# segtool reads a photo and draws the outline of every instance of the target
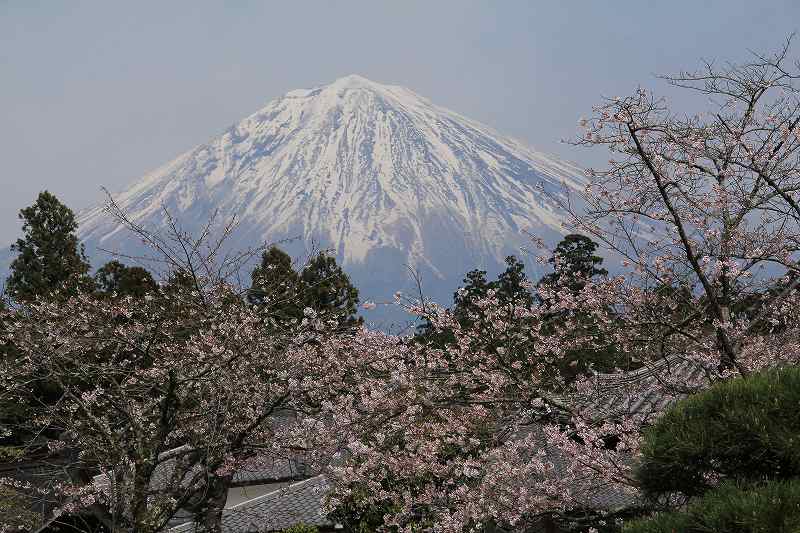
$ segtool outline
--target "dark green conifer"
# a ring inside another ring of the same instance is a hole
[[[549,330],[558,335],[568,335],[588,339],[586,347],[567,351],[565,357],[555,361],[553,368],[562,379],[569,381],[591,369],[597,371],[610,371],[619,366],[630,368],[632,364],[629,359],[620,354],[615,346],[606,343],[593,315],[587,311],[579,309],[553,310],[546,319],[545,331]],[[609,273],[602,266],[603,258],[595,254],[599,245],[588,237],[577,234],[568,234],[557,246],[548,262],[553,265],[554,271],[538,281],[537,287],[550,287],[576,295],[585,287],[587,282],[598,276],[604,276]],[[537,299],[546,309],[553,308],[554,303],[538,294]],[[563,326],[569,317],[570,321],[567,331]]]
[[[536,285],[541,288],[546,287],[561,290],[566,289],[574,295],[578,293],[585,287],[587,282],[598,276],[604,276],[608,274],[607,270],[602,267],[603,258],[595,254],[598,245],[588,237],[577,234],[569,234],[559,242],[548,261],[553,267],[554,271],[542,277]],[[540,294],[536,297],[543,305],[547,306],[551,303]]]
[[[453,315],[464,328],[473,323],[473,316],[480,314],[480,310],[477,305],[477,301],[486,297],[490,289],[494,288],[495,284],[486,280],[486,271],[476,269],[467,273],[463,281],[464,285],[454,293],[453,302]]]
[[[48,191],[42,191],[33,205],[20,211],[19,216],[23,221],[23,236],[12,245],[10,249],[18,254],[11,264],[11,272],[6,283],[7,292],[16,300],[22,302],[48,296],[55,292],[68,296],[90,289],[92,284],[91,279],[87,274],[90,268],[82,245],[75,234],[77,223],[73,212]]]
[[[494,291],[495,296],[502,307],[517,305],[527,306],[533,304],[533,297],[529,289],[527,277],[524,270],[524,264],[512,255],[505,258],[507,267],[496,280],[488,281],[486,271],[477,269],[468,272],[463,280],[464,285],[454,293],[452,312],[454,317],[462,327],[478,330],[486,329],[488,325],[485,321],[484,313],[477,302],[488,296],[490,290]],[[442,347],[455,340],[452,331],[435,332],[432,323],[427,319],[417,327],[417,340]],[[520,328],[525,326],[520,322]]]
[[[347,327],[362,323],[362,319],[356,317],[359,299],[358,291],[352,284],[348,276],[336,262],[335,258],[321,251],[305,267],[300,274],[303,293],[303,307],[309,307],[323,317],[336,319],[342,327]]]
[[[603,258],[595,254],[598,245],[588,237],[578,234],[569,234],[559,243],[548,261],[554,268],[554,272],[542,278],[538,283],[566,287],[576,294],[585,286],[586,281],[596,276],[603,276],[608,274],[607,270],[602,267]]]
[[[262,254],[261,262],[253,271],[251,275],[252,282],[248,295],[248,300],[252,303],[260,306],[275,320],[282,321],[302,318],[302,303],[303,287],[300,277],[293,267],[291,257],[278,247],[272,246]]]
[[[102,294],[110,297],[114,296],[119,297],[130,296],[136,298],[140,298],[156,290],[158,286],[150,273],[144,268],[137,266],[130,267],[116,260],[112,260],[101,267],[94,276],[96,288]]]
[[[530,291],[529,283],[524,268],[524,264],[518,259],[512,255],[505,258],[505,262],[507,266],[506,270],[499,275],[495,284],[500,301],[508,304],[525,305],[531,305],[533,302],[533,297]]]
[[[636,475],[643,493],[655,503],[676,503],[670,511],[627,525],[624,531],[632,533],[729,531],[759,533],[800,531],[800,419],[797,415],[797,407],[800,402],[800,368],[773,369],[715,384],[712,388],[687,398],[674,405],[645,432]]]

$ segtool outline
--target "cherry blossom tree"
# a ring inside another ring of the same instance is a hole
[[[372,332],[323,347],[338,352],[360,351],[386,365],[352,391],[350,403],[339,401],[331,418],[349,427],[346,460],[331,472],[337,490],[331,504],[366,513],[370,506],[382,510],[384,525],[402,530],[464,531],[498,527],[504,530],[523,530],[540,518],[556,516],[568,520],[575,509],[592,508],[592,495],[607,488],[634,501],[638,493],[635,471],[641,431],[671,402],[722,379],[800,360],[798,306],[800,222],[800,93],[800,65],[790,63],[788,43],[776,53],[739,64],[705,64],[702,70],[665,78],[674,87],[701,94],[711,110],[684,117],[669,108],[666,101],[639,88],[629,97],[607,99],[583,124],[586,133],[574,144],[608,149],[613,155],[606,169],[590,171],[591,180],[584,193],[565,206],[575,229],[596,238],[621,257],[624,274],[581,283],[578,292],[554,283],[539,289],[548,306],[519,305],[509,314],[491,291],[476,303],[485,319],[480,334],[455,322],[449,314],[427,302],[411,302],[410,311],[429,320],[435,330],[453,332],[454,341],[444,348],[408,343]],[[542,379],[551,363],[573,349],[602,348],[597,342],[609,343],[644,367],[630,379],[623,375],[584,376],[558,390]],[[542,328],[554,307],[565,317],[553,330]],[[579,327],[589,316],[597,328]]]
[[[63,503],[54,512],[90,510],[112,531],[156,532],[162,530],[179,509],[192,509],[206,531],[218,531],[228,488],[235,470],[269,457],[295,455],[303,444],[296,429],[339,390],[346,366],[305,345],[320,345],[329,325],[312,310],[288,326],[269,322],[272,295],[276,304],[285,305],[281,295],[264,294],[259,306],[251,305],[244,296],[245,290],[235,283],[239,268],[259,249],[222,258],[220,241],[214,239],[212,222],[200,236],[185,235],[175,223],[166,237],[151,234],[127,219],[112,202],[109,209],[154,251],[148,258],[163,266],[170,284],[140,297],[100,298],[91,293],[62,298],[44,298],[17,306],[4,316],[3,340],[14,349],[14,357],[4,359],[0,373],[3,395],[24,399],[39,379],[56,384],[61,398],[41,407],[28,424],[41,432],[51,453],[57,457],[72,456],[65,468],[71,478],[55,488]],[[236,226],[223,226],[220,239],[226,238]]]
[[[583,124],[587,131],[575,144],[607,148],[613,156],[606,169],[594,171],[583,195],[565,207],[576,230],[600,240],[623,259],[624,274],[541,284],[537,289],[542,303],[520,299],[501,303],[495,288],[471,302],[475,320],[460,320],[428,301],[397,301],[413,315],[426,319],[434,332],[447,332],[452,343],[426,343],[361,327],[341,332],[311,310],[289,325],[265,324],[268,294],[254,308],[244,297],[235,277],[244,256],[220,257],[221,246],[203,236],[188,237],[176,229],[164,240],[132,225],[174,275],[169,289],[151,299],[94,299],[83,294],[59,303],[40,301],[25,304],[8,317],[5,337],[20,353],[17,363],[3,366],[0,378],[12,394],[25,394],[26,379],[54,378],[64,392],[62,400],[42,411],[38,423],[61,431],[50,447],[76,449],[82,465],[106,472],[105,485],[79,480],[71,488],[74,506],[103,502],[115,531],[158,531],[179,507],[195,507],[206,530],[219,530],[222,496],[234,470],[268,452],[301,452],[326,472],[334,487],[329,508],[380,517],[380,528],[401,531],[522,531],[546,519],[577,520],[575,512],[597,508],[596,493],[608,489],[635,506],[638,482],[635,474],[641,432],[670,402],[717,381],[765,367],[799,362],[799,242],[800,64],[789,65],[789,43],[775,54],[736,65],[715,66],[665,79],[677,88],[699,93],[712,109],[686,117],[669,109],[666,101],[640,89],[628,97],[607,99]],[[552,365],[576,350],[599,349],[609,345],[644,366],[636,374],[584,375],[569,383],[552,380]],[[164,452],[185,444],[166,489],[154,491],[151,483]],[[580,526],[587,530],[615,517],[594,516]]]
[[[494,289],[475,303],[483,320],[480,327],[464,326],[445,310],[429,304],[416,303],[409,306],[411,313],[425,316],[437,331],[451,331],[456,341],[441,347],[368,331],[321,346],[336,360],[343,354],[357,354],[362,361],[371,361],[372,372],[360,375],[358,385],[331,405],[331,416],[320,418],[320,425],[333,424],[328,434],[343,435],[336,448],[345,450],[343,462],[328,470],[337,487],[331,506],[365,512],[373,505],[385,510],[385,525],[409,531],[430,528],[453,531],[498,524],[518,528],[535,523],[542,517],[569,506],[572,492],[564,466],[555,464],[564,457],[547,456],[543,450],[555,442],[561,451],[575,442],[561,442],[562,434],[577,435],[576,421],[582,420],[581,406],[565,403],[564,390],[554,390],[550,367],[572,349],[593,341],[567,332],[574,324],[569,319],[543,328],[551,309],[541,306],[517,304],[511,311],[500,304]],[[593,312],[599,323],[611,323],[608,303],[616,294],[616,283],[608,280],[602,287],[589,282],[578,294],[569,288],[548,289],[564,311],[580,309],[583,321],[587,313]],[[624,467],[604,472],[603,483],[632,477]],[[521,335],[519,323],[532,325]],[[571,421],[570,430],[563,425]]]
[[[798,263],[800,160],[800,65],[788,61],[790,40],[775,55],[756,55],[748,63],[718,65],[708,62],[698,71],[665,78],[671,86],[701,95],[710,105],[710,110],[683,116],[669,108],[666,100],[641,89],[626,98],[612,98],[596,108],[592,119],[581,121],[586,133],[575,144],[607,147],[613,157],[604,171],[589,171],[593,179],[582,197],[587,213],[573,213],[573,222],[625,257],[623,263],[633,270],[629,304],[640,315],[650,306],[648,341],[664,340],[664,350],[680,340],[681,350],[744,374],[760,364],[752,349],[756,336],[794,294],[800,282]],[[681,312],[659,316],[665,305]]]

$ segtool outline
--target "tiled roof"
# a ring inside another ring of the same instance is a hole
[[[696,362],[682,358],[674,358],[652,363],[635,371],[612,374],[595,374],[594,379],[594,388],[579,396],[557,398],[560,402],[572,405],[583,405],[594,419],[611,419],[627,414],[657,415],[670,404],[701,388],[703,383],[707,383],[710,373]],[[570,496],[578,506],[591,509],[612,511],[635,505],[639,502],[633,493],[620,486],[602,480],[586,479],[584,483],[576,483]],[[534,434],[542,444],[547,457],[556,469],[556,475],[566,475],[566,459],[560,449],[553,448],[546,444],[547,439],[537,422],[516,432],[517,438]]]
[[[232,486],[243,486],[272,481],[293,480],[299,480],[308,477],[310,470],[298,454],[290,457],[285,454],[271,454],[259,456],[258,460],[241,467],[234,473]]]
[[[324,476],[320,475],[247,501],[223,511],[222,528],[223,533],[262,533],[280,531],[299,524],[314,526],[333,526],[323,513],[323,501],[330,488]],[[202,530],[194,523],[190,522],[171,529],[169,533],[191,533]]]
[[[616,374],[596,374],[593,387],[580,397],[558,398],[564,403],[584,405],[597,418],[613,418],[626,413],[660,413],[666,406],[698,389],[708,380],[711,373],[695,362],[680,357],[648,364],[639,370]],[[331,487],[322,475],[313,477],[241,503],[223,511],[222,533],[264,533],[283,530],[298,524],[317,526],[334,526],[323,514],[323,502]],[[265,456],[259,461],[236,472],[233,485],[243,486],[272,481],[299,479],[310,474],[299,457]],[[614,485],[586,480],[587,484],[571,495],[581,507],[606,510],[616,510],[638,503],[633,495]],[[164,485],[173,474],[176,456],[191,449],[183,447],[170,451],[153,476],[154,489]],[[546,451],[557,470],[565,467],[566,462],[559,451],[547,447]],[[169,533],[191,533],[201,530],[193,521],[171,528]],[[536,424],[523,429],[522,433],[542,431]]]
[[[708,384],[711,372],[695,361],[683,358],[675,357],[650,364],[638,370],[623,374],[597,374],[598,395],[595,401],[597,412],[609,415],[625,413],[660,413],[670,404],[686,396],[703,388]]]
[[[643,367],[634,371],[619,373],[599,373],[594,376],[594,387],[580,396],[564,397],[558,399],[564,403],[588,407],[589,413],[596,419],[613,418],[626,414],[653,414],[662,412],[669,404],[703,388],[708,382],[713,372],[705,368],[695,361],[681,357],[671,358],[648,363]]]
[[[298,455],[291,456],[287,454],[265,453],[240,468],[234,473],[232,486],[244,486],[268,482],[303,479],[309,475],[309,470]],[[150,485],[152,491],[164,490],[170,483],[174,486],[189,486],[203,467],[197,464],[193,465],[184,472],[175,472],[176,465],[181,456],[191,453],[191,448],[187,446],[182,446],[163,453],[158,457],[160,461],[152,475]],[[105,487],[109,484],[107,474],[102,474],[94,478],[95,485],[99,487]]]

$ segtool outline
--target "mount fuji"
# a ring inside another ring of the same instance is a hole
[[[229,246],[245,247],[297,237],[294,243],[283,247],[297,257],[312,243],[332,251],[361,291],[361,300],[380,300],[410,284],[407,265],[421,273],[427,294],[448,303],[465,272],[478,267],[491,271],[499,269],[505,255],[516,254],[526,241],[525,230],[553,239],[564,233],[562,215],[554,198],[583,187],[582,171],[573,165],[535,151],[478,123],[437,105],[403,87],[379,84],[353,74],[321,87],[291,91],[227,129],[223,133],[148,174],[113,198],[130,219],[154,232],[167,225],[165,210],[188,232],[199,232],[215,210],[222,221],[236,215],[241,223]],[[78,214],[79,234],[95,264],[102,260],[100,248],[134,253],[138,242],[99,206]]]

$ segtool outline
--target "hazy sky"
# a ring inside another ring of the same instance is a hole
[[[288,90],[324,84],[354,72],[379,82],[401,84],[438,103],[542,149],[585,164],[588,155],[558,142],[576,133],[576,122],[604,95],[628,94],[637,84],[659,87],[652,75],[695,66],[701,57],[737,60],[746,57],[748,49],[771,51],[800,25],[800,0],[644,1],[611,0],[483,1],[454,0],[334,1],[70,1],[0,0],[0,242],[10,242],[20,232],[16,213],[46,187],[77,211],[102,199],[101,186],[117,190],[180,153],[204,141]]]

